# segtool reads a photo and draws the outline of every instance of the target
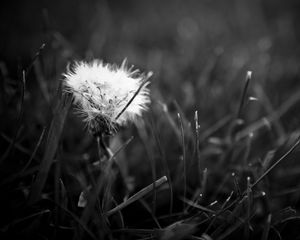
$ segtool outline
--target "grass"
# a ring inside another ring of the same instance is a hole
[[[133,26],[114,50],[117,41],[109,35],[105,35],[101,54],[110,61],[120,62],[128,53],[130,61],[154,73],[151,79],[152,106],[141,120],[109,138],[95,139],[88,134],[78,116],[74,116],[70,96],[63,96],[61,92],[61,75],[70,60],[93,57],[75,48],[62,33],[52,29],[47,30],[47,39],[32,55],[31,59],[14,71],[3,61],[0,66],[1,74],[1,112],[0,211],[0,239],[153,239],[205,239],[298,239],[300,235],[299,227],[300,167],[298,162],[300,138],[299,111],[300,95],[298,89],[299,72],[291,74],[299,59],[296,51],[289,59],[288,64],[280,44],[280,33],[270,31],[270,35],[260,40],[258,50],[241,46],[239,41],[231,37],[227,46],[221,46],[218,37],[211,37],[209,41],[198,36],[196,24],[200,14],[191,14],[190,18],[183,17],[176,29],[176,37],[172,31],[174,19],[170,16],[155,29],[152,20],[161,18],[150,10],[145,15],[143,25],[127,18],[120,24],[124,28],[112,28],[112,35],[127,30],[126,26]],[[230,18],[226,15],[227,22],[214,22],[221,29],[230,29]],[[250,32],[254,29],[249,28],[245,35],[245,45],[253,45]],[[109,17],[115,16],[106,5],[105,14]],[[149,35],[149,28],[156,31],[155,38]],[[198,50],[197,41],[205,46]],[[164,45],[168,37],[172,43]],[[187,3],[183,8],[193,9]],[[130,105],[131,100],[119,115]],[[208,12],[209,5],[203,5]],[[107,161],[101,161],[104,154]]]
[[[87,179],[91,178],[92,190],[84,194],[88,204],[76,206],[76,194],[69,190],[64,178],[63,168],[55,161],[63,128],[71,102],[69,97],[65,96],[56,101],[57,105],[48,131],[43,130],[29,159],[17,174],[9,181],[3,181],[2,189],[22,183],[29,183],[28,187],[24,186],[15,191],[29,191],[25,196],[26,201],[20,205],[16,217],[0,228],[3,236],[15,235],[12,229],[20,229],[28,235],[32,234],[28,228],[34,228],[33,224],[49,230],[41,231],[40,234],[48,234],[53,237],[64,235],[63,231],[70,232],[66,235],[75,238],[129,238],[150,239],[154,238],[167,239],[223,239],[242,236],[245,240],[260,236],[264,240],[271,236],[280,238],[282,228],[286,227],[286,221],[298,221],[297,211],[292,208],[288,211],[278,215],[279,219],[275,219],[276,213],[271,211],[270,206],[266,209],[263,205],[269,206],[271,200],[266,198],[265,192],[271,195],[268,180],[269,176],[281,162],[290,160],[300,142],[299,137],[288,144],[288,148],[281,157],[275,158],[274,150],[268,152],[263,162],[251,162],[251,152],[255,151],[251,147],[253,129],[259,131],[258,127],[240,125],[237,120],[241,118],[245,103],[251,75],[248,73],[236,117],[230,120],[226,118],[222,119],[204,132],[201,140],[198,111],[194,115],[194,129],[187,125],[193,133],[186,143],[186,131],[180,112],[178,114],[180,138],[178,143],[182,150],[182,163],[178,163],[180,174],[174,177],[174,181],[170,181],[171,176],[169,164],[165,158],[160,137],[154,127],[155,118],[149,126],[162,162],[162,166],[167,176],[156,180],[156,166],[151,163],[152,167],[153,182],[131,196],[125,194],[125,199],[119,203],[114,200],[113,194],[118,195],[119,188],[113,189],[118,174],[122,169],[116,165],[116,155],[125,150],[132,141],[132,137],[113,153],[107,149],[109,159],[106,167],[97,161],[92,163],[85,162],[87,168],[93,168],[84,173],[89,175]],[[236,173],[232,173],[232,180],[224,175],[219,187],[211,184],[220,173],[214,169],[210,172],[208,168],[203,169],[202,163],[205,151],[209,148],[209,140],[212,145],[228,144],[228,150],[219,156],[218,168],[228,161],[234,161],[236,150],[239,154],[239,162],[234,162],[233,167]],[[139,220],[139,215],[131,218],[131,213],[137,206],[131,209],[129,205],[138,205],[139,200],[144,207],[139,209],[141,216],[145,215],[142,209],[146,209],[157,226],[148,228],[152,225],[146,217]],[[152,150],[148,140],[150,136],[146,131],[144,124],[138,128],[152,162],[155,161]],[[46,133],[47,137],[44,148],[44,157],[40,160],[33,161]],[[3,155],[3,166],[10,155],[13,148],[23,150],[16,147],[16,140],[11,139],[8,149]],[[229,125],[228,134],[223,140],[218,137],[213,141],[212,137],[217,131]],[[52,188],[49,179],[53,171],[60,171],[53,176],[56,183],[58,179],[61,186]],[[31,172],[36,174],[31,184],[27,180],[26,170],[36,169]],[[188,172],[197,172],[199,180],[192,184]],[[189,168],[187,158],[194,158],[195,169]],[[284,192],[281,196],[292,193],[297,193],[299,188]],[[169,190],[169,201],[161,200]],[[166,120],[174,124],[171,115],[166,115]],[[186,152],[186,147],[190,148],[193,144],[194,152]],[[147,197],[153,195],[152,207]],[[166,208],[170,211],[161,219]],[[259,120],[251,125],[259,126]],[[132,224],[144,228],[133,228]],[[131,224],[126,224],[129,217]],[[49,232],[52,225],[55,229]],[[291,100],[283,104],[287,106]],[[21,96],[21,106],[24,100]],[[53,170],[51,165],[57,165]],[[121,181],[127,181],[125,176]],[[243,180],[245,172],[247,177]],[[110,203],[115,202],[115,207]],[[164,113],[168,112],[164,107]],[[246,135],[245,129],[249,129]]]

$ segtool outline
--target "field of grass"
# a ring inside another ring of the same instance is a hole
[[[300,239],[300,107],[300,58],[299,3],[295,0],[284,3],[278,0],[230,1],[119,1],[75,2],[62,1],[26,3],[20,0],[18,8],[8,4],[1,9],[0,85],[0,239],[157,239],[166,240],[193,239],[210,240],[233,239]],[[81,118],[76,113],[70,96],[62,93],[62,75],[74,60],[91,60],[95,58],[120,65],[126,57],[128,63],[145,72],[152,71],[151,84],[151,107],[136,123],[120,128],[118,133],[103,139],[112,152],[106,164],[99,164],[99,151],[96,139],[88,132]]]

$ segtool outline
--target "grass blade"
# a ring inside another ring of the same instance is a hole
[[[198,119],[198,111],[195,111],[194,119],[195,123],[195,144],[196,158],[198,170],[198,174],[200,175],[201,169],[200,159],[199,142],[199,135],[200,127]],[[198,183],[201,184],[201,182]]]
[[[126,141],[110,158],[107,162],[109,162],[108,163],[105,170],[104,169],[104,174],[100,175],[98,178],[94,189],[89,196],[88,200],[88,205],[86,206],[81,218],[83,223],[87,223],[94,210],[94,207],[97,201],[98,196],[104,186],[103,186],[105,181],[104,181],[110,173],[110,170],[115,157],[121,151],[133,140],[133,137],[132,137]]]
[[[152,75],[152,72],[149,72],[147,76],[146,76],[144,80],[139,87],[132,97],[125,106],[116,117],[115,120],[117,120],[125,111],[132,102],[142,89],[142,88],[146,86],[146,85],[149,81],[149,79]]]
[[[266,176],[283,160],[289,156],[295,149],[300,143],[300,137],[298,137],[298,138],[294,145],[281,157],[269,168],[251,185],[251,188],[253,188]]]
[[[157,177],[156,170],[156,164],[150,144],[148,140],[150,137],[147,132],[146,129],[145,123],[141,121],[140,123],[137,122],[136,124],[138,131],[140,137],[142,141],[145,148],[148,159],[150,163],[151,169],[152,178],[153,186],[153,196],[152,209],[152,213],[155,217],[156,207],[157,196],[155,182]]]
[[[169,192],[170,196],[170,203],[169,212],[171,216],[173,209],[173,188],[171,178],[171,176],[168,164],[163,150],[161,146],[161,143],[159,139],[158,133],[155,128],[153,122],[151,122],[152,129],[151,127],[152,133],[153,135],[157,146],[159,151],[162,158],[163,165],[165,173],[167,177],[170,190]]]
[[[164,113],[167,120],[170,126],[173,130],[178,140],[180,141],[181,137],[180,136],[180,131],[179,131],[176,123],[170,113],[168,108],[167,104],[163,103],[160,103],[160,104],[162,108],[163,113]]]
[[[36,145],[34,150],[31,155],[28,161],[21,171],[20,170],[20,175],[22,175],[25,170],[29,167],[33,159],[34,159],[38,149],[44,137],[46,130],[46,128],[43,128],[43,130]]]
[[[238,120],[241,116],[242,111],[245,103],[246,95],[248,90],[249,84],[250,81],[252,76],[252,72],[250,71],[248,71],[246,77],[246,79],[243,91],[241,97],[240,103],[237,114],[237,118]]]
[[[35,55],[31,61],[30,65],[27,67],[26,72],[26,77],[27,77],[36,60],[38,58],[45,47],[46,45],[44,42],[40,47],[38,51],[37,51]]]
[[[186,199],[187,186],[187,182],[186,167],[186,156],[185,145],[185,141],[183,125],[182,119],[180,113],[178,113],[178,117],[180,125],[181,135],[181,140],[183,156],[183,175],[184,187],[183,198]],[[185,209],[185,203],[184,201],[183,209]]]
[[[186,203],[190,206],[194,208],[198,209],[204,212],[213,213],[211,214],[216,214],[216,212],[215,211],[208,208],[200,205],[194,202],[187,199],[182,199],[182,201]]]
[[[250,235],[250,231],[251,227],[250,222],[250,218],[252,202],[252,198],[251,181],[250,177],[247,177],[247,213],[245,225],[244,235],[244,239],[249,239]]]
[[[230,115],[226,115],[218,121],[213,125],[201,133],[200,139],[200,143],[201,143],[211,136],[213,134],[222,128],[232,120],[232,116]]]
[[[149,185],[138,192],[129,198],[124,202],[120,204],[116,207],[112,209],[105,213],[103,214],[106,216],[110,216],[121,210],[134,202],[140,199],[146,195],[153,190],[153,184],[151,184]],[[155,186],[158,187],[167,182],[167,178],[166,175],[155,181]]]
[[[22,121],[24,112],[24,99],[26,88],[26,73],[24,69],[22,72],[21,82],[22,84],[21,94],[20,105],[20,110],[17,119],[17,123],[15,132],[12,140],[9,146],[5,152],[1,157],[0,160],[0,164],[9,156],[16,143],[17,138],[22,125]]]
[[[39,200],[41,193],[47,178],[50,167],[53,162],[53,159],[56,153],[58,145],[63,128],[64,124],[71,102],[71,96],[64,95],[59,103],[54,115],[48,134],[46,147],[44,155],[36,178],[32,186],[29,198],[29,204],[32,204]]]
[[[268,240],[269,233],[271,224],[272,216],[272,214],[269,214],[267,218],[266,225],[265,225],[261,240]]]
[[[276,110],[266,117],[264,117],[245,128],[239,132],[237,134],[236,139],[237,141],[247,136],[251,132],[255,133],[254,132],[266,126],[266,121],[271,124],[275,121],[276,121],[282,116],[286,113],[300,101],[300,91],[299,91],[294,94]]]
[[[161,229],[161,226],[157,218],[153,214],[150,207],[148,205],[145,200],[141,198],[140,200],[139,198],[139,201],[142,205],[147,211],[151,216],[153,220],[157,226],[157,227]]]

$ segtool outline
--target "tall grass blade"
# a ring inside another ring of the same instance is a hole
[[[129,198],[124,202],[120,204],[116,207],[112,209],[105,213],[103,214],[106,216],[110,216],[121,210],[134,202],[140,199],[149,193],[153,190],[153,184],[151,184],[149,185],[138,192]],[[164,176],[154,182],[156,183],[155,186],[158,187],[167,182],[167,178],[168,177]]]
[[[269,233],[271,224],[272,216],[272,214],[269,214],[267,218],[267,219],[264,229],[261,240],[268,240]]]
[[[76,221],[82,229],[91,237],[91,239],[97,240],[98,239],[87,226],[85,223],[72,212],[63,206],[56,202],[52,202],[55,204],[59,207],[69,215],[71,216],[74,221],[75,219],[75,223]],[[51,200],[50,200],[51,202],[53,201]]]
[[[114,159],[120,151],[122,151],[133,139],[133,137],[132,137],[126,141],[110,158],[107,162],[108,163],[102,174],[99,176],[96,182],[95,187],[91,192],[88,197],[88,203],[83,212],[81,218],[82,222],[86,224],[89,220],[94,211],[94,208],[98,198],[99,193],[100,193],[104,186],[105,179],[111,174],[110,172]]]
[[[154,214],[153,216],[153,213],[151,209],[147,203],[144,199],[140,198],[139,201],[142,205],[147,211],[151,216],[153,220],[157,226],[158,228],[162,228],[158,220]]]
[[[271,114],[275,112],[271,102],[269,98],[265,92],[261,84],[256,84],[254,88],[254,90],[266,110],[267,114]],[[286,139],[286,133],[284,128],[281,122],[279,117],[275,117],[274,124],[274,130],[276,131],[277,135],[281,141],[285,139]]]
[[[156,142],[158,149],[162,158],[163,165],[165,173],[167,177],[169,186],[170,201],[169,212],[171,216],[173,209],[173,187],[171,179],[171,176],[168,164],[163,150],[161,146],[161,143],[159,139],[158,133],[155,128],[152,122],[151,123],[152,128],[152,133]]]
[[[46,181],[50,167],[53,162],[54,157],[56,153],[61,134],[62,134],[64,124],[71,102],[71,96],[63,95],[54,114],[53,120],[52,120],[47,139],[46,147],[44,155],[36,178],[32,185],[30,194],[29,199],[29,204],[32,204],[39,200],[42,191]]]
[[[198,111],[195,111],[194,119],[195,125],[195,144],[196,158],[198,169],[198,173],[200,176],[201,168],[200,160],[199,141],[200,127],[198,117]],[[202,183],[200,182],[199,182],[200,184]]]
[[[231,121],[233,117],[230,115],[226,115],[210,127],[206,129],[206,130],[201,133],[200,140],[199,139],[200,143],[201,143],[211,136],[213,134],[219,130]]]
[[[285,101],[277,110],[272,112],[272,113],[265,117],[264,117],[245,128],[244,129],[237,133],[236,138],[237,141],[247,136],[250,132],[254,132],[266,126],[266,120],[271,124],[275,121],[276,121],[286,113],[300,101],[300,91],[298,91]]]
[[[12,140],[9,146],[5,152],[1,157],[0,160],[0,164],[2,164],[5,159],[9,156],[11,152],[14,147],[17,140],[18,135],[22,125],[22,121],[24,112],[24,99],[26,88],[26,73],[23,69],[21,79],[21,90],[20,105],[20,109],[18,114],[16,127],[14,135]]]
[[[300,137],[298,137],[298,138],[294,145],[281,157],[270,167],[251,185],[252,190],[264,177],[266,177],[279,163],[290,155],[300,143]]]
[[[118,114],[115,119],[116,120],[121,116],[132,102],[142,89],[149,81],[149,79],[152,75],[152,74],[150,71],[148,74],[137,90],[132,97],[127,103],[123,109]]]
[[[178,117],[180,126],[181,134],[181,141],[183,157],[183,183],[184,185],[183,198],[186,199],[187,186],[187,182],[186,163],[186,157],[185,142],[184,131],[182,119],[180,114],[178,112]],[[184,202],[183,209],[185,209],[185,204]]]
[[[28,161],[21,171],[20,170],[20,175],[22,175],[25,170],[29,167],[33,159],[35,158],[37,151],[38,150],[41,143],[45,135],[46,129],[47,128],[43,128],[43,130],[36,145],[34,150],[31,155]]]
[[[142,120],[141,122],[137,122],[136,125],[137,126],[139,135],[142,141],[145,148],[148,159],[150,163],[151,168],[151,172],[153,185],[153,195],[152,210],[152,214],[155,215],[156,209],[157,194],[156,189],[155,183],[156,179],[156,163],[153,154],[153,152],[151,144],[152,143],[147,140],[151,137],[148,135],[145,124]]]
[[[46,43],[44,43],[40,46],[39,50],[35,53],[35,55],[31,61],[31,62],[27,68],[26,69],[26,77],[27,77],[30,71],[38,57],[42,54],[41,53],[45,47],[46,45]]]
[[[165,103],[161,103],[162,109],[162,110],[164,113],[167,119],[168,123],[169,123],[173,130],[176,135],[177,138],[180,142],[181,137],[180,136],[180,131],[179,131],[176,123],[171,115],[167,106]]]
[[[250,177],[247,177],[247,201],[246,218],[244,234],[244,239],[249,239],[250,235],[250,227],[251,229],[250,222],[250,218],[252,203],[252,198],[251,181]]]
[[[244,88],[241,96],[240,103],[237,114],[237,119],[240,119],[241,117],[242,111],[245,103],[246,95],[248,90],[249,84],[250,81],[252,76],[252,72],[250,71],[248,71],[246,77]]]
[[[236,202],[235,204],[236,204],[235,208],[233,210],[227,218],[226,221],[217,228],[216,229],[211,235],[213,238],[213,239],[221,233],[226,229],[226,226],[229,226],[233,224],[236,219],[238,219],[238,217],[241,211],[242,206],[247,197],[246,196],[241,199],[241,200]],[[222,210],[222,212],[224,211],[233,205],[235,203],[232,203],[232,204]],[[238,226],[240,226],[239,224]]]

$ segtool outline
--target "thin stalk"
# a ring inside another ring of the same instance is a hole
[[[152,133],[154,137],[159,151],[161,155],[164,169],[165,172],[167,177],[170,190],[169,191],[170,197],[170,201],[169,212],[171,216],[173,209],[173,188],[172,184],[170,171],[168,165],[165,155],[161,146],[161,145],[158,134],[151,121],[152,131]]]
[[[186,203],[191,207],[201,210],[201,211],[213,214],[217,214],[216,213],[215,211],[208,208],[200,205],[194,202],[187,199],[182,199],[182,201]]]
[[[45,44],[44,42],[38,51],[35,55],[27,69],[22,71],[22,75],[21,80],[22,85],[21,94],[20,109],[17,121],[17,125],[15,133],[12,141],[7,150],[3,155],[0,160],[0,163],[2,163],[2,161],[8,157],[16,142],[17,137],[20,129],[24,112],[24,99],[26,88],[26,77],[27,77],[30,70],[35,61],[39,56],[41,52],[45,46]]]
[[[136,96],[137,96],[144,86],[148,83],[149,79],[152,75],[151,71],[146,77],[137,90],[132,97],[127,103],[125,106],[116,117],[115,120],[119,120],[117,119],[125,112],[128,107],[132,102]]]
[[[43,130],[36,145],[34,150],[31,155],[28,161],[21,171],[20,172],[19,174],[22,175],[24,172],[30,165],[33,159],[34,159],[38,149],[45,135],[46,129],[47,128],[43,128]]]
[[[242,111],[244,106],[247,92],[249,86],[249,82],[250,82],[252,76],[252,72],[250,71],[248,71],[246,77],[244,88],[241,96],[240,103],[237,114],[237,118],[238,120],[241,116]]]
[[[26,73],[24,69],[22,72],[21,83],[22,85],[20,103],[20,110],[18,115],[16,128],[13,139],[12,140],[9,146],[5,152],[2,156],[0,160],[0,164],[9,156],[17,140],[18,135],[22,125],[22,121],[24,112],[24,99],[26,88]]]
[[[39,171],[35,180],[32,185],[31,190],[29,197],[29,204],[32,204],[39,200],[42,191],[47,179],[49,171],[58,148],[59,142],[63,129],[64,124],[69,108],[71,104],[71,99],[68,95],[64,95],[58,104],[52,120],[51,124],[47,138],[47,142],[46,147],[43,158],[39,167]]]
[[[298,139],[292,147],[281,157],[268,169],[251,185],[251,189],[252,189],[265,177],[276,167],[279,163],[291,154],[300,143],[300,137],[298,137]]]
[[[196,154],[196,158],[198,169],[198,173],[200,176],[201,168],[200,159],[199,142],[199,136],[200,132],[199,134],[200,127],[198,119],[198,111],[195,111],[194,119],[195,123],[195,144]],[[200,183],[201,185],[201,182]]]
[[[208,233],[208,232],[210,229],[214,224],[217,219],[217,217],[223,213],[223,211],[228,203],[232,197],[234,192],[232,191],[228,198],[225,201],[222,205],[220,209],[212,220],[209,224],[205,231],[204,232],[204,233]]]
[[[181,135],[182,146],[183,158],[183,173],[184,189],[183,198],[186,199],[187,185],[186,167],[186,156],[185,145],[185,141],[183,125],[182,119],[180,114],[178,112],[178,117],[180,125]],[[184,201],[183,209],[185,209],[185,203]]]
[[[145,126],[144,122],[142,122],[136,124],[138,131],[138,132],[145,147],[146,153],[148,157],[150,163],[151,169],[152,178],[153,186],[153,198],[152,209],[152,213],[155,217],[156,207],[157,195],[155,183],[156,179],[156,166],[155,159],[154,159],[148,139],[149,139],[149,136],[145,128]],[[141,125],[142,124],[144,125]]]
[[[247,136],[250,132],[254,132],[266,126],[266,121],[270,124],[277,120],[285,114],[300,101],[300,91],[299,91],[294,94],[286,101],[275,111],[274,111],[270,114],[268,116],[264,117],[257,121],[247,127],[246,127],[237,134],[236,139],[238,141],[243,138]]]
[[[103,174],[101,174],[98,178],[96,182],[95,188],[89,195],[89,201],[87,206],[82,214],[81,219],[84,224],[88,222],[92,213],[93,213],[94,207],[97,201],[98,196],[103,187],[105,181],[104,181],[110,173],[111,165],[112,167],[113,160],[118,153],[122,150],[132,141],[133,137],[132,137],[124,143],[110,158],[106,167],[103,172],[105,173]]]
[[[219,130],[227,124],[232,120],[232,116],[230,115],[228,115],[222,118],[218,121],[212,126],[208,128],[204,131],[201,134],[199,141],[202,142],[208,138],[213,134]]]
[[[269,235],[270,227],[271,226],[272,214],[269,214],[267,218],[266,225],[264,228],[264,229],[261,240],[267,240]]]
[[[145,200],[141,198],[140,200],[139,198],[139,201],[142,205],[147,211],[151,216],[153,220],[157,226],[157,227],[161,229],[162,228],[156,216],[154,216],[152,211],[150,207],[148,205]]]
[[[72,212],[57,202],[54,201],[50,199],[47,199],[51,202],[57,205],[58,206],[64,211],[72,217],[75,222],[77,222],[82,229],[91,237],[91,239],[97,240],[98,239],[91,231],[83,221],[79,218]]]
[[[129,198],[124,202],[120,204],[114,208],[103,214],[106,216],[110,216],[121,210],[134,202],[140,199],[152,191],[153,191],[153,184],[151,184],[149,185],[138,192]],[[158,187],[167,182],[167,178],[168,177],[164,176],[157,180],[155,186]]]
[[[101,157],[102,153],[101,148],[101,142],[100,138],[102,138],[98,135],[96,138],[97,144],[98,155],[100,163],[101,163]]]
[[[35,55],[31,61],[30,65],[27,67],[26,72],[26,77],[27,77],[36,60],[40,55],[43,49],[44,49],[46,45],[44,42],[40,47],[38,51],[37,51]]]
[[[162,108],[163,113],[164,113],[167,120],[169,124],[169,125],[173,130],[178,140],[180,141],[180,131],[178,129],[177,125],[175,121],[171,115],[166,104],[164,103],[160,103],[160,104]]]
[[[240,198],[242,197],[242,193],[239,185],[238,180],[235,173],[232,173],[232,175],[234,183],[237,193]]]
[[[252,191],[250,185],[251,187],[251,182],[249,181],[251,181],[250,177],[247,177],[247,216],[246,218],[245,229],[244,233],[245,239],[249,239],[250,235],[250,222],[251,206],[251,195]]]

